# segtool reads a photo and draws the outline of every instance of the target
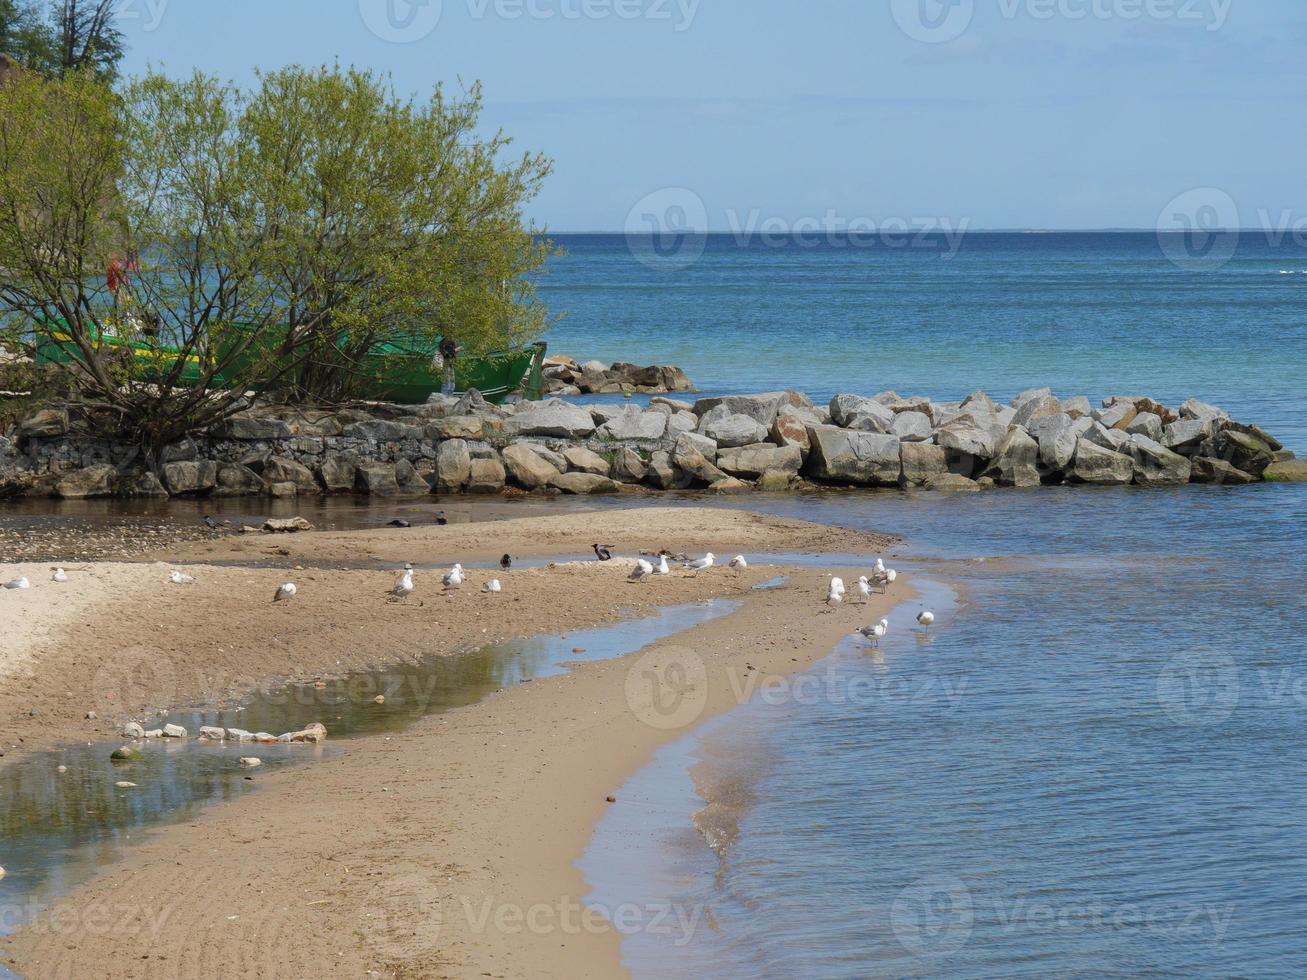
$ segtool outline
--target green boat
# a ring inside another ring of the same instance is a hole
[[[367,353],[358,367],[365,380],[359,392],[360,399],[419,405],[443,388],[443,373],[436,360],[434,343],[414,342],[378,344]],[[459,358],[455,361],[455,386],[457,395],[475,388],[489,401],[499,403],[515,392],[532,401],[541,397],[543,363],[548,349],[543,341],[520,349]],[[172,371],[181,353],[178,348],[102,335],[96,341],[114,350],[130,350],[144,380],[159,380]],[[57,327],[37,345],[36,364],[66,364],[82,359],[82,352],[67,333],[61,333]],[[198,384],[202,373],[200,354],[188,353],[177,383],[184,386]],[[240,357],[226,374],[213,379],[218,387],[231,387],[241,383]]]

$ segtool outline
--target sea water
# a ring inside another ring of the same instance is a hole
[[[624,825],[616,812],[598,829],[583,867],[605,907],[634,903],[675,909],[692,930],[627,935],[624,956],[636,978],[851,978],[918,976],[1302,976],[1307,967],[1302,925],[1307,917],[1307,643],[1307,574],[1303,567],[1307,496],[1299,486],[1259,486],[1241,490],[1197,487],[1160,491],[1049,488],[956,496],[891,493],[772,499],[769,509],[813,520],[908,533],[892,561],[930,591],[902,608],[879,651],[849,639],[813,670],[821,684],[750,701],[704,730],[682,738],[619,792],[646,803],[639,826]],[[924,601],[941,614],[930,631],[917,627],[912,615]],[[611,872],[602,859],[619,848],[629,856]]]

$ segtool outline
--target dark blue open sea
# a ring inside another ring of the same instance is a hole
[[[1307,976],[1307,492],[1302,485],[1145,491],[1046,488],[951,497],[896,492],[743,499],[737,505],[906,535],[893,562],[911,574],[941,618],[929,636],[914,627],[915,602],[900,610],[880,652],[842,644],[802,684],[747,703],[669,746],[623,789],[581,863],[600,905],[668,909],[669,916],[626,937],[624,959],[637,978],[1229,976]],[[1265,425],[1294,450],[1307,451],[1307,253],[1245,234],[1231,260],[1204,271],[1173,263],[1151,234],[971,235],[952,259],[927,249],[746,244],[712,236],[697,261],[641,260],[619,236],[573,236],[542,287],[550,304],[572,311],[551,337],[552,348],[580,356],[676,362],[707,389],[737,391],[799,387],[820,398],[842,390],[958,397],[978,387],[1004,398],[1027,386],[1050,385],[1060,394],[1147,393],[1169,402],[1196,395]]]

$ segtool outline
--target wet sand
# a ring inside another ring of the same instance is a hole
[[[0,718],[23,738],[92,737],[110,728],[109,713],[131,714],[137,705],[183,703],[198,690],[226,696],[276,677],[319,674],[508,637],[617,621],[624,613],[721,595],[744,600],[741,608],[622,660],[583,665],[571,674],[520,685],[481,704],[425,719],[399,735],[352,740],[343,755],[261,779],[261,792],[210,809],[202,820],[159,832],[32,926],[0,944],[23,977],[362,976],[622,976],[618,938],[608,925],[581,912],[586,886],[574,864],[616,789],[664,743],[738,701],[750,675],[788,675],[827,655],[839,638],[910,594],[907,586],[869,606],[822,613],[825,574],[793,568],[790,583],[759,593],[747,588],[778,573],[758,565],[740,578],[724,569],[627,586],[620,569],[591,563],[510,572],[498,598],[476,591],[489,572],[473,571],[461,595],[442,599],[433,574],[419,579],[421,603],[387,604],[380,598],[393,572],[306,567],[296,608],[272,607],[268,600],[285,571],[263,567],[267,538],[194,544],[187,566],[199,580],[194,586],[159,586],[166,565],[97,567],[107,590],[92,601],[63,599],[76,618],[31,641],[0,686]],[[372,560],[384,563],[547,553],[592,537],[627,548],[818,551],[878,551],[883,539],[735,511],[653,508],[640,511],[540,519],[418,531],[317,534],[276,539],[300,563]],[[41,698],[44,725],[14,717],[23,698]],[[91,694],[107,707],[96,723],[71,717]]]

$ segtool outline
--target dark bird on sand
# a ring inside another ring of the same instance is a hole
[[[606,562],[612,560],[612,546],[604,546],[596,543],[591,546],[600,562]]]
[[[445,526],[449,523],[443,511],[439,511],[436,516],[435,521],[438,526]]]
[[[411,524],[409,521],[397,518],[390,521],[387,526],[397,528],[410,528]]]
[[[500,566],[502,570],[507,571],[511,569],[512,563],[512,555],[504,554],[500,561]]]
[[[203,519],[203,522],[208,529],[212,531],[220,530],[221,524],[211,517],[206,515]]]

